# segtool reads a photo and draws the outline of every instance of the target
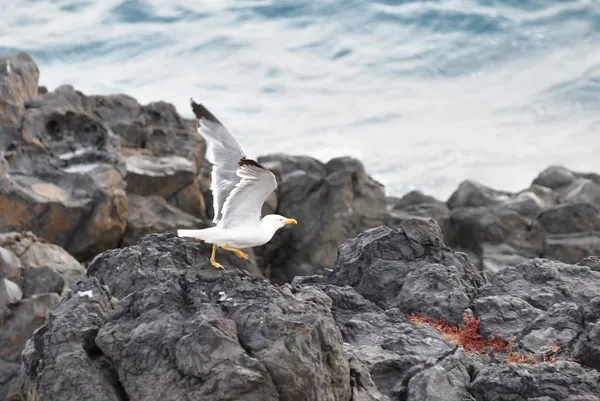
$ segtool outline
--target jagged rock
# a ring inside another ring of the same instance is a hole
[[[512,195],[508,192],[495,190],[472,180],[464,180],[459,186],[456,191],[452,193],[447,202],[448,207],[452,210],[454,209],[468,207],[472,208],[493,206],[498,205],[507,200]]]
[[[470,391],[476,401],[502,401],[506,400],[531,401],[561,400],[568,401],[594,401],[600,399],[600,373],[596,371],[585,370],[579,365],[573,362],[561,361],[554,364],[542,364],[530,366],[513,364],[506,367],[495,365],[487,366],[481,369],[471,384]]]
[[[202,220],[184,212],[168,203],[165,199],[158,196],[150,196],[128,195],[129,207],[127,218],[127,226],[121,244],[125,246],[133,245],[143,236],[151,233],[174,232],[178,229],[201,229],[210,226]]]
[[[382,186],[367,175],[361,162],[351,158],[336,158],[323,165],[311,158],[293,158],[275,155],[258,159],[274,163],[278,159],[281,166],[281,181],[277,190],[277,213],[296,219],[299,224],[291,229],[283,229],[278,231],[270,242],[263,246],[255,249],[259,258],[259,263],[265,267],[267,276],[277,283],[290,282],[294,276],[312,274],[333,266],[337,255],[337,247],[345,240],[368,228],[383,225],[386,211],[385,198]]]
[[[588,256],[600,255],[600,207],[590,203],[570,203],[559,205],[540,214],[538,220],[546,232],[544,250],[544,257],[568,263],[575,263]]]
[[[88,278],[78,284],[76,291],[55,310],[45,327],[34,335],[24,353],[24,377],[20,395],[26,400],[40,400],[75,397],[74,392],[85,388],[88,396],[97,399],[119,400],[119,394],[127,394],[127,399],[162,400],[180,400],[186,398],[209,400],[346,400],[350,398],[349,364],[342,347],[342,339],[330,310],[332,301],[319,290],[308,288],[275,287],[262,277],[253,277],[237,269],[218,270],[210,266],[205,256],[206,247],[186,241],[171,234],[145,236],[137,246],[107,251],[95,258],[88,268]],[[118,302],[114,313],[110,309],[110,296],[99,285],[106,285]],[[65,388],[72,379],[76,384]]]
[[[600,291],[600,272],[592,270],[588,266],[571,265],[544,259],[533,259],[524,263],[506,268],[491,277],[488,284],[480,288],[479,297],[504,295],[508,295],[520,298],[534,307],[544,311],[550,310],[555,304],[567,302],[582,306],[590,302]]]
[[[520,263],[530,258],[542,256],[544,247],[544,231],[539,223],[522,216],[515,211],[505,207],[498,206],[493,208],[481,207],[465,207],[452,210],[448,230],[444,233],[446,242],[453,248],[459,250],[468,250],[473,261],[479,268],[488,274],[496,272],[508,266]]]
[[[64,248],[79,259],[86,259],[107,248],[116,246],[125,228],[125,214],[127,206],[124,189],[125,168],[119,155],[119,138],[114,135],[103,122],[85,109],[86,97],[69,86],[62,86],[54,91],[27,101],[18,130],[19,134],[4,142],[0,159],[0,209],[8,211],[0,221],[0,231],[30,231]]]
[[[349,345],[344,344],[344,350],[348,357],[350,368],[350,383],[352,391],[350,400],[355,401],[392,401],[389,397],[381,393],[373,381],[367,369],[357,356],[355,354],[355,350]]]
[[[485,338],[497,337],[508,340],[513,339],[525,329],[529,323],[535,320],[543,311],[530,305],[529,303],[518,297],[507,295],[499,296],[488,296],[476,299],[473,304],[472,309],[476,317],[480,318],[480,334]]]
[[[112,401],[121,401],[128,398],[119,382],[111,361],[100,351],[95,342],[97,332],[114,309],[109,292],[93,278],[86,278],[75,286],[74,290],[54,310],[43,327],[34,333],[23,351],[23,368],[20,382],[20,397],[25,401],[62,400],[74,400],[78,399]]]
[[[445,203],[425,194],[420,191],[411,191],[401,198],[387,197],[388,214],[386,217],[386,226],[393,228],[397,227],[406,219],[421,217],[425,219],[431,218],[435,219],[443,231],[448,222],[450,215],[450,210]]]
[[[386,311],[382,310],[349,287],[326,286],[323,290],[332,301],[332,308],[337,324],[341,331],[345,343],[352,347],[353,353],[364,365],[381,393],[392,399],[400,399],[408,393],[407,383],[412,376],[434,365],[452,352],[454,346],[431,327],[422,325],[415,325],[403,316],[396,307]]]
[[[441,230],[434,220],[411,219],[403,222],[399,229],[394,230],[387,227],[380,227],[368,230],[347,241],[340,247],[338,260],[331,276],[331,282],[336,285],[350,285],[366,298],[383,308],[398,308],[404,313],[420,312],[434,319],[443,317],[454,323],[462,322],[462,313],[467,308],[483,280],[476,268],[467,260],[464,254],[456,254],[443,243]]]
[[[90,110],[101,118],[121,139],[121,152],[125,160],[127,172],[127,194],[146,196],[161,196],[185,212],[199,218],[204,218],[202,194],[198,185],[196,178],[204,161],[206,146],[204,139],[197,133],[194,121],[180,118],[173,105],[163,102],[155,102],[142,106],[134,98],[124,95],[90,96]]]
[[[519,336],[518,341],[520,347],[528,352],[540,354],[549,351],[554,347],[558,345],[563,349],[572,349],[575,341],[583,331],[583,315],[580,307],[573,303],[559,303],[554,305],[547,311],[541,314],[525,327]]]
[[[431,367],[418,373],[411,378],[408,384],[407,401],[458,401],[473,400],[469,391],[469,384],[471,380],[470,373],[472,369],[473,363],[463,350],[458,349],[456,352],[443,359]]]

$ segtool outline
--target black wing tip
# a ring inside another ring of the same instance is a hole
[[[205,107],[201,104],[196,103],[192,97],[190,100],[190,104],[193,112],[198,120],[200,120],[204,118],[212,122],[214,122],[222,125],[220,121]]]
[[[252,159],[250,159],[246,157],[242,157],[238,162],[238,166],[240,167],[245,166],[253,166],[262,169],[266,170],[266,168],[256,161]]]

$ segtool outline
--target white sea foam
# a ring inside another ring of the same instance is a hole
[[[328,157],[352,154],[359,156],[370,173],[387,185],[388,193],[399,194],[418,188],[444,199],[464,179],[471,178],[498,189],[515,190],[528,186],[535,175],[550,164],[563,164],[572,169],[600,170],[596,144],[600,122],[600,34],[600,2],[569,1],[523,2],[478,2],[455,0],[425,2],[353,1],[350,6],[340,0],[317,2],[307,0],[223,1],[199,2],[191,0],[106,1],[68,0],[41,2],[17,0],[1,5],[0,49],[16,49],[33,52],[41,68],[41,83],[51,89],[66,82],[87,93],[128,93],[144,103],[157,100],[172,102],[185,117],[191,117],[188,102],[190,95],[202,102],[243,140],[244,148],[254,156],[277,151]]]

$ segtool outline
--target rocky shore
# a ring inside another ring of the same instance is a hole
[[[170,104],[159,102],[142,105],[128,95],[88,96],[67,85],[48,91],[39,85],[39,69],[29,55],[18,54],[0,58],[0,345],[0,400],[399,400],[529,400],[600,400],[600,237],[600,175],[551,166],[534,178],[530,187],[516,193],[498,191],[467,179],[445,202],[414,190],[400,198],[386,196],[385,188],[368,174],[360,161],[344,156],[324,163],[306,156],[283,154],[262,155],[258,160],[276,175],[279,185],[262,210],[297,218],[298,226],[279,231],[269,244],[249,250],[250,262],[223,251],[218,256],[227,269],[219,272],[208,264],[209,246],[180,239],[172,233],[178,228],[199,228],[211,225],[210,167],[204,159],[206,147],[192,120],[183,119]]]

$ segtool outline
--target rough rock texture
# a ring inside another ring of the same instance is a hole
[[[526,366],[512,365],[507,367],[499,366],[484,367],[472,384],[472,393],[475,400],[496,401],[510,400],[527,401],[552,401],[556,400],[573,401],[592,401],[600,399],[599,372],[586,370],[575,363],[562,361],[555,364],[543,364],[536,366]]]
[[[260,265],[264,266],[266,275],[274,281],[279,283],[291,281],[295,275],[304,275],[322,271],[333,266],[336,260],[337,248],[343,241],[356,235],[366,229],[382,225],[386,214],[384,188],[367,174],[361,162],[352,158],[335,158],[324,164],[310,158],[278,154],[259,158],[259,162],[264,163],[280,178],[277,193],[277,213],[298,220],[298,226],[282,228],[269,243],[256,249]]]
[[[0,151],[0,231],[30,231],[62,247],[79,258],[86,258],[117,244],[125,228],[125,215],[127,204],[124,189],[124,165],[119,155],[119,138],[113,134],[103,122],[85,108],[86,97],[69,86],[63,86],[52,92],[37,96],[38,73],[34,62],[27,55],[8,56],[0,61],[5,67],[0,69],[0,98],[4,104],[9,104],[9,121],[2,119],[3,132]],[[12,68],[6,68],[7,62]]]
[[[91,111],[100,117],[121,139],[121,153],[125,161],[127,173],[126,177],[128,194],[144,196],[160,196],[187,213],[199,218],[204,217],[202,194],[196,179],[203,163],[206,146],[204,139],[197,133],[194,121],[180,118],[173,105],[163,102],[154,102],[143,106],[131,97],[124,95],[111,95],[89,97]]]
[[[20,354],[24,347],[26,341],[36,329],[44,324],[47,315],[55,306],[68,285],[82,277],[85,272],[83,266],[63,249],[38,238],[31,233],[0,233],[0,279],[7,280],[1,284],[9,284],[21,294],[16,300],[2,295],[8,288],[0,285],[0,400],[4,400],[16,390],[15,383],[20,361]]]
[[[24,53],[0,58],[0,231],[29,231],[65,249],[79,260],[88,261],[100,252],[125,244],[130,244],[149,231],[148,222],[155,222],[159,229],[174,229],[180,223],[182,228],[201,227],[206,215],[203,195],[197,178],[204,161],[205,142],[195,129],[196,122],[179,117],[173,105],[163,102],[141,105],[128,95],[87,96],[66,84],[51,91],[38,91],[39,70],[31,57]],[[171,208],[160,204],[152,197],[161,197]],[[139,197],[151,197],[146,202]]]
[[[85,394],[99,393],[93,399],[118,399],[119,392],[126,392],[128,400],[176,400],[189,399],[222,400],[341,400],[350,398],[349,364],[344,353],[340,334],[330,310],[331,302],[321,291],[302,289],[292,292],[289,287],[275,287],[263,278],[253,277],[237,269],[218,270],[209,265],[203,247],[166,234],[146,236],[139,245],[120,250],[108,251],[96,258],[88,268],[88,279],[79,284],[78,293],[63,302],[53,313],[44,329],[35,334],[25,353],[25,370],[22,392],[26,399],[60,399],[83,388],[75,386],[69,390],[56,386],[50,389],[47,383],[69,379],[71,370],[64,367],[73,365],[77,368],[76,383],[92,381]],[[95,281],[109,288],[118,301],[114,311],[109,314],[109,298]]]
[[[463,255],[454,253],[444,244],[440,227],[432,220],[411,219],[402,223],[399,229],[394,230],[386,227],[380,227],[368,230],[347,241],[340,247],[338,260],[331,278],[333,285],[351,285],[363,296],[383,308],[397,308],[405,314],[426,310],[429,317],[436,319],[443,317],[457,323],[462,321],[462,313],[469,305],[479,286],[483,283],[483,279],[475,267]]]
[[[24,400],[84,399],[97,400],[262,400],[423,401],[596,400],[600,395],[599,357],[600,259],[589,257],[576,266],[537,258],[491,275],[487,284],[464,254],[454,252],[443,243],[441,231],[435,221],[420,218],[404,220],[398,229],[378,226],[344,242],[340,247],[338,262],[330,275],[297,276],[290,285],[277,286],[235,268],[243,262],[233,256],[230,269],[216,270],[207,263],[209,247],[185,241],[171,234],[147,235],[137,245],[100,254],[89,266],[86,277],[54,311],[45,325],[32,336],[25,349],[19,391]],[[481,315],[481,334],[512,336],[518,353],[530,352],[540,359],[553,349],[559,360],[535,364],[506,363],[501,354],[468,352],[433,327],[415,322],[406,315],[411,313],[457,321],[462,311]],[[568,359],[577,357],[582,365]],[[218,258],[230,257],[219,252]]]

